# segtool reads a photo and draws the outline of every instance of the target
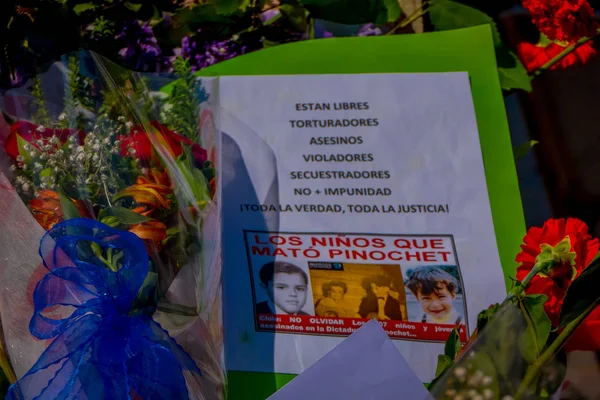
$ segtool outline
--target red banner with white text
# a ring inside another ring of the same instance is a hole
[[[348,336],[365,324],[370,319],[358,318],[341,318],[317,317],[302,315],[283,315],[259,314],[256,322],[259,331],[285,332],[289,333],[334,336]],[[387,320],[379,322],[390,338],[395,339],[445,342],[455,326],[443,324],[417,323]],[[464,325],[461,325],[459,331],[461,341],[466,342],[467,338]]]

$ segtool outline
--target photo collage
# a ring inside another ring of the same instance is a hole
[[[258,322],[269,320],[268,316],[276,316],[279,323],[285,320],[287,325],[274,326],[276,330],[292,330],[296,333],[302,333],[300,328],[290,326],[296,323],[308,325],[320,323],[340,323],[341,319],[352,326],[369,319],[393,323],[403,322],[408,324],[393,326],[417,329],[424,324],[436,324],[450,327],[467,324],[464,290],[455,252],[440,251],[453,248],[452,237],[420,238],[380,237],[381,241],[370,239],[368,245],[363,241],[347,241],[348,245],[355,244],[362,245],[365,250],[332,250],[331,245],[340,242],[311,240],[310,233],[274,240],[289,246],[295,245],[299,249],[309,243],[310,248],[292,252],[297,256],[291,258],[286,245],[273,245],[271,253],[259,247],[250,245],[248,251],[255,303],[254,309],[257,320],[257,328],[269,326]],[[436,259],[432,250],[428,246],[446,255],[441,259]],[[255,236],[257,243],[267,243],[269,239]],[[386,261],[376,261],[381,254],[386,254]],[[323,248],[315,247],[315,243],[323,243]],[[356,260],[359,258],[370,258],[370,260]],[[305,333],[312,333],[311,329],[307,328]],[[285,237],[279,233],[277,238]]]
[[[464,318],[464,312],[462,288],[457,268],[451,265],[425,266],[409,269],[403,275],[400,265],[356,264],[348,263],[308,262],[307,270],[289,262],[275,261],[263,265],[260,270],[261,286],[269,299],[256,303],[256,314],[313,315],[323,317],[360,318],[442,324],[460,324]],[[309,299],[309,285],[313,295]]]

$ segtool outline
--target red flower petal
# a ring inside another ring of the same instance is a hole
[[[547,244],[553,247],[568,236],[571,243],[571,251],[576,253],[575,268],[579,274],[586,267],[600,250],[600,242],[589,234],[587,225],[581,220],[571,218],[567,219],[552,219],[547,221],[542,228],[535,227],[530,229],[524,239],[524,243],[521,247],[522,251],[516,257],[516,261],[521,264],[517,269],[516,279],[523,280],[533,268],[536,258],[541,251],[541,244]],[[556,274],[553,278],[538,276],[534,277],[526,289],[527,294],[545,294],[549,297],[545,305],[545,309],[554,326],[558,324],[562,303],[567,289],[571,282],[571,266],[567,265],[561,273]]]
[[[523,0],[523,6],[527,8],[531,13],[532,20],[541,32],[546,35],[549,39],[564,42],[575,42],[584,37],[592,37],[596,32],[597,28],[597,24],[594,19],[594,11],[587,0]]]
[[[520,59],[528,72],[532,72],[540,69],[544,65],[552,59],[545,50],[545,48],[528,42],[524,42],[517,45],[517,53]]]
[[[197,143],[192,142],[190,139],[178,134],[170,129],[166,126],[157,121],[153,121],[149,124],[163,136],[168,145],[170,150],[174,157],[179,157],[183,152],[182,143],[191,147],[194,159],[197,166],[201,167],[207,159],[207,152]],[[153,150],[152,145],[147,133],[142,126],[137,125],[132,127],[128,136],[119,138],[122,140],[121,155],[126,157],[130,148],[135,149],[135,157],[141,160],[148,161],[152,160]]]
[[[131,149],[135,150],[135,157],[141,160],[148,161],[152,158],[152,145],[144,129],[140,125],[132,127],[128,136],[120,137],[121,143],[121,155],[126,157],[129,153],[130,148]]]
[[[527,289],[527,294],[544,294],[549,297],[544,306],[546,313],[551,321],[553,326],[558,326],[563,299],[566,294],[566,288],[560,288],[553,279],[536,276],[532,280]]]
[[[550,61],[563,52],[567,48],[555,43],[551,43],[545,47],[525,42],[517,45],[517,53],[528,72],[537,71]],[[588,42],[580,46],[550,67],[550,70],[565,69],[571,67],[584,65],[597,55],[597,51],[590,42]]]
[[[566,69],[570,67],[584,65],[592,59],[597,55],[597,51],[590,42],[588,42],[576,48],[573,52],[566,56],[559,62],[552,67],[551,70],[560,69]]]
[[[596,308],[576,330],[571,336],[565,345],[565,349],[567,352],[576,351],[595,351],[600,349],[600,308]]]
[[[10,133],[6,140],[4,147],[7,154],[10,157],[14,160],[19,156],[18,140],[18,136],[28,143],[37,148],[35,141],[42,139],[46,139],[54,136],[58,137],[61,144],[64,144],[72,135],[77,135],[79,144],[83,143],[85,136],[85,132],[74,129],[55,129],[45,128],[40,131],[38,125],[25,121],[18,121],[12,125]]]

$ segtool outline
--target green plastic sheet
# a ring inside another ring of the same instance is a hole
[[[466,29],[422,34],[369,37],[339,38],[306,41],[283,45],[263,50],[232,59],[202,70],[199,75],[204,76],[297,74],[404,73],[466,71],[470,76],[496,236],[507,285],[509,276],[514,276],[516,265],[514,259],[525,231],[524,219],[509,131],[498,74],[491,30],[488,24]],[[228,400],[263,400],[295,377],[291,375],[269,373],[253,373],[241,371],[228,371]]]

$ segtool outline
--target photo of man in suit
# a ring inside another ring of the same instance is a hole
[[[270,262],[263,265],[259,273],[262,288],[266,291],[269,300],[261,302],[256,304],[256,310],[257,314],[276,314],[299,315],[309,315],[302,310],[307,300],[308,278],[306,272],[296,265],[286,262],[278,262]]]
[[[366,318],[382,320],[404,320],[401,310],[399,300],[390,295],[392,284],[391,279],[383,275],[378,275],[371,278],[367,278],[363,280],[363,287],[367,293],[363,298],[360,304],[358,313],[361,317]]]

